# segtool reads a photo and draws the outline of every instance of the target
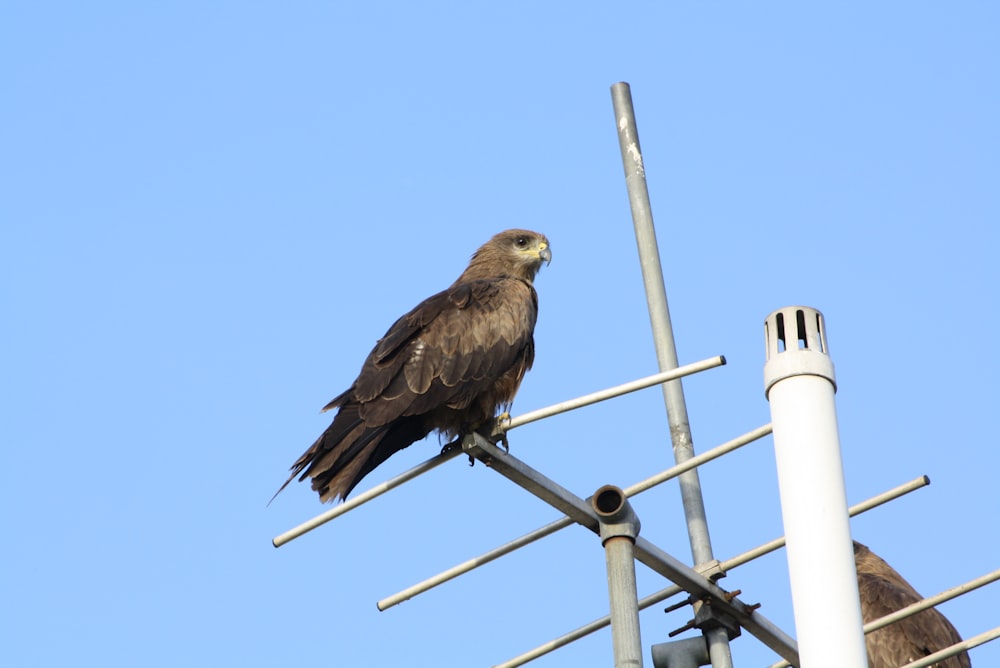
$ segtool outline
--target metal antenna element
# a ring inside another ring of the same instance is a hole
[[[715,582],[728,571],[786,545],[781,537],[722,562],[714,559],[697,467],[773,432],[796,623],[802,646],[802,663],[811,666],[859,666],[867,663],[847,519],[930,483],[926,475],[847,509],[833,397],[836,387],[822,315],[813,309],[793,307],[775,312],[766,321],[765,393],[770,404],[773,422],[695,456],[681,377],[726,364],[722,356],[679,367],[630,90],[624,81],[611,87],[617,132],[657,358],[660,373],[517,416],[496,420],[491,434],[473,433],[462,436],[438,455],[273,539],[276,548],[463,453],[474,458],[563,514],[559,519],[378,602],[382,611],[576,522],[600,536],[606,555],[611,613],[496,667],[514,668],[611,624],[616,668],[642,668],[639,611],[684,592],[687,597],[666,611],[691,605],[694,618],[669,636],[695,627],[703,635],[653,646],[654,666],[733,668],[729,641],[745,630],[784,659],[783,665],[801,665],[798,642],[758,612],[759,604],[748,605],[738,598],[741,590],[726,591]],[[661,383],[675,465],[624,489],[607,484],[585,501],[497,445],[510,429]],[[673,478],[678,478],[694,567],[690,567],[639,535],[639,521],[627,499]],[[999,570],[863,626],[865,633],[999,579]],[[1000,636],[1000,626],[904,667],[921,668]],[[671,586],[639,599],[636,586],[635,560],[672,582]]]
[[[610,388],[559,403],[542,409],[538,409],[512,418],[500,425],[502,429],[509,430],[542,419],[659,384],[678,381],[682,377],[727,364],[725,357],[720,355],[680,367],[676,367]]]
[[[272,539],[273,546],[277,548],[306,533],[358,507],[420,475],[459,455],[461,451],[458,447],[443,452],[392,478],[323,513]]]
[[[721,355],[649,376],[540,409],[509,419],[500,425],[501,431],[505,432],[543,418],[552,416],[689,375],[726,364],[725,358]],[[274,538],[271,543],[277,548],[331,520],[433,469],[458,455],[462,451],[457,447],[446,451],[386,481]]]
[[[624,81],[612,85],[611,90],[620,148],[657,357],[661,371],[675,368],[678,362],[653,220],[630,88]],[[687,523],[692,556],[695,564],[704,564],[714,561],[698,471],[692,470],[679,477],[682,502]],[[675,461],[679,464],[695,455],[682,384],[676,381],[664,384],[663,391]],[[725,628],[705,630],[713,668],[731,668],[732,660]]]
[[[610,622],[610,616],[604,616],[500,664],[496,664],[493,668],[516,668],[608,626]],[[928,476],[921,476],[915,479],[866,500],[849,508],[852,517],[865,512],[930,484]],[[720,563],[718,568],[726,572],[779,549],[785,545],[785,537],[779,537]],[[638,601],[639,611],[644,610],[685,591],[675,584],[646,596]],[[781,663],[787,667],[787,662]]]
[[[906,664],[900,668],[924,668],[935,665],[944,659],[975,647],[1000,637],[1000,625],[990,630],[986,631],[971,638],[934,653],[916,661]]]

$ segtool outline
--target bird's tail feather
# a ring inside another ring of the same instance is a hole
[[[300,481],[308,477],[312,479],[311,488],[319,493],[321,501],[343,500],[364,477],[394,453],[425,437],[431,431],[424,427],[422,419],[416,416],[397,420],[389,424],[372,427],[366,425],[360,415],[358,405],[346,405],[341,408],[331,425],[291,467],[291,474],[275,495],[281,492],[297,475]]]
[[[337,497],[343,500],[363,478],[392,455],[427,436],[431,430],[423,426],[422,418],[415,416],[398,420],[384,428],[377,428],[379,434],[370,440],[366,445],[328,485],[325,494],[316,487],[316,478],[313,482],[314,488],[320,491],[322,501],[326,502]]]

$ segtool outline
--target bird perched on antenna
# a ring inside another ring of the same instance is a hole
[[[934,608],[930,608],[868,634],[865,639],[869,668],[895,668],[920,659],[961,641],[961,637],[949,621]],[[904,578],[866,546],[854,540],[855,560],[863,621],[867,623],[924,599]],[[934,664],[937,668],[971,668],[969,653],[963,652]]]
[[[278,493],[298,475],[300,481],[308,477],[323,502],[345,498],[361,479],[393,454],[435,431],[450,439],[473,430],[492,427],[497,410],[508,410],[526,371],[532,367],[534,356],[533,333],[537,316],[537,294],[532,283],[542,264],[552,261],[549,243],[544,235],[523,229],[512,229],[497,234],[475,252],[463,274],[447,289],[424,300],[392,325],[367,357],[356,380],[347,390],[329,402],[323,410],[339,409],[330,426],[291,467],[291,474]]]

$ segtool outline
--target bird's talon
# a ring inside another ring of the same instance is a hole
[[[448,443],[443,446],[440,452],[441,456],[451,452],[455,449],[461,446],[461,439],[457,439]]]
[[[499,445],[503,447],[505,453],[509,454],[509,445],[507,435],[506,423],[510,422],[510,413],[505,411],[497,416],[494,420],[487,438],[495,445]]]

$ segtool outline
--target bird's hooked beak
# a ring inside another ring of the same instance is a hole
[[[538,248],[539,249],[538,256],[540,260],[544,261],[546,265],[550,264],[552,258],[552,254],[547,242],[540,242]]]

